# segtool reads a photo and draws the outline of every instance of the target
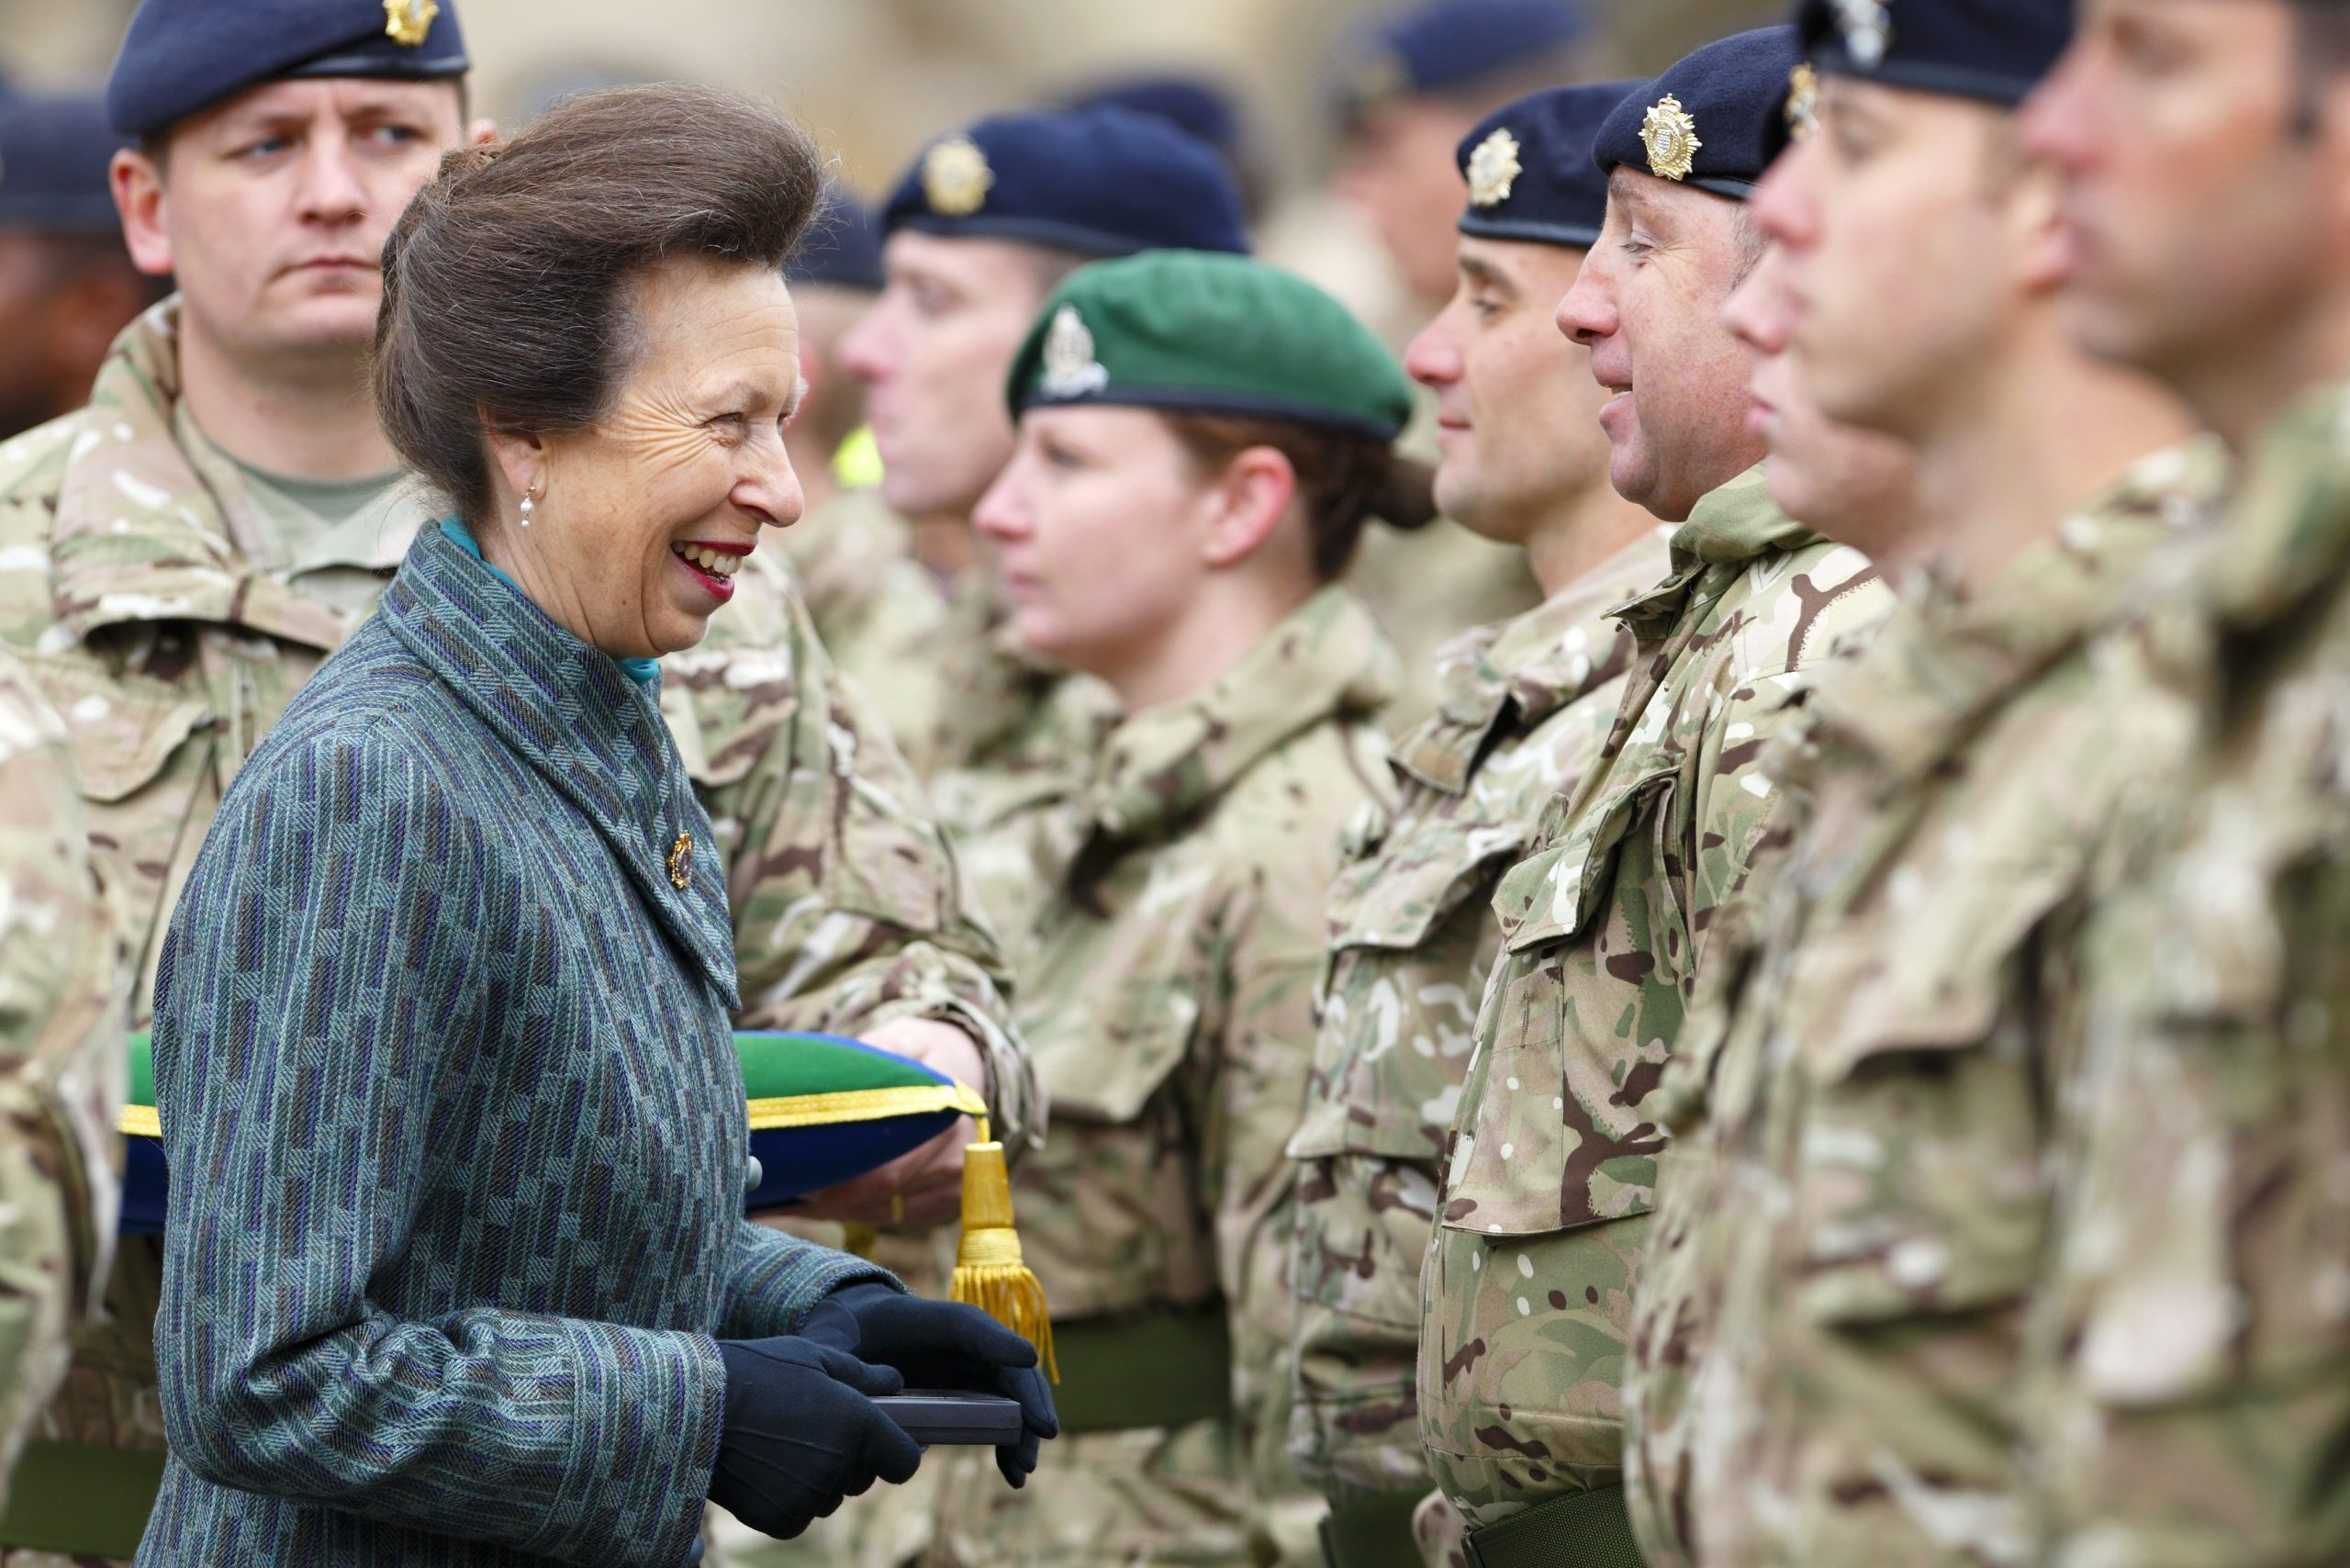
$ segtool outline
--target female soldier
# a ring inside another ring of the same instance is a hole
[[[1022,1025],[1055,1107],[1051,1137],[1016,1175],[1023,1235],[1054,1310],[1064,1397],[1085,1432],[1058,1454],[1050,1483],[1017,1499],[975,1493],[955,1469],[937,1524],[942,1554],[962,1563],[1236,1562],[1310,1556],[1316,1501],[1299,1490],[1285,1462],[1288,1179],[1282,1158],[1308,1063],[1326,898],[1346,825],[1378,799],[1385,764],[1373,715],[1392,689],[1392,655],[1338,577],[1370,515],[1415,523],[1429,515],[1425,475],[1400,465],[1390,446],[1411,411],[1410,386],[1390,354],[1333,300],[1296,277],[1241,257],[1167,250],[1080,269],[1048,299],[1009,377],[1018,445],[973,521],[997,544],[1017,633],[1031,649],[1111,685],[1125,712],[1069,804],[1020,825],[1042,891],[982,887],[1024,962]]]
[[[747,98],[661,86],[570,99],[507,145],[451,154],[386,246],[375,391],[392,442],[455,509],[418,540],[375,615],[301,691],[228,790],[167,935],[155,990],[155,1074],[173,1182],[157,1339],[171,1455],[141,1562],[684,1564],[697,1549],[705,1495],[770,1533],[789,1534],[872,1483],[912,1474],[920,1451],[872,1402],[905,1372],[1023,1396],[1035,1430],[997,1451],[1007,1475],[1024,1477],[1052,1422],[1031,1349],[971,1309],[911,1301],[878,1269],[746,1223],[744,1093],[729,1028],[738,988],[722,863],[658,703],[658,657],[699,643],[767,530],[797,521],[802,502],[780,435],[799,397],[795,317],[779,267],[818,196],[819,164],[803,131]]]

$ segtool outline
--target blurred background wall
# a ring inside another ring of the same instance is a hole
[[[818,129],[843,159],[849,184],[874,195],[936,129],[990,110],[1021,105],[1074,84],[1143,68],[1197,67],[1232,84],[1241,94],[1269,170],[1280,185],[1317,179],[1327,152],[1317,84],[1324,59],[1349,22],[1394,8],[1383,0],[461,0],[479,100],[490,114],[509,120],[559,90],[600,80],[686,77],[759,91],[785,102]],[[0,72],[26,84],[61,85],[103,79],[134,0],[0,0]],[[1787,6],[1753,0],[1590,0],[1625,69],[1651,73],[1708,37],[1779,17]]]

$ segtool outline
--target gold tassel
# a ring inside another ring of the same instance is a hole
[[[1035,1345],[1051,1383],[1059,1383],[1048,1311],[1041,1282],[1024,1263],[1014,1225],[1007,1163],[1002,1146],[991,1138],[987,1119],[978,1118],[979,1141],[967,1148],[963,1177],[962,1233],[949,1290],[950,1301],[977,1306]]]

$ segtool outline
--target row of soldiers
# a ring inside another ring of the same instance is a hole
[[[1393,676],[1360,638],[1283,652],[1195,700],[1136,712],[1023,651],[966,524],[1011,448],[999,390],[1013,351],[1061,277],[1093,256],[1248,247],[1237,188],[1201,145],[1113,107],[998,118],[934,140],[892,194],[876,258],[844,227],[801,265],[806,374],[861,382],[882,484],[825,497],[700,648],[668,659],[663,702],[727,853],[747,1022],[853,1032],[955,1066],[1027,1148],[1021,1215],[1062,1328],[1066,1439],[1024,1495],[981,1490],[948,1455],[817,1543],[723,1549],[732,1561],[1002,1562],[2317,1563],[2350,1553],[2350,1040],[2344,1033],[2341,612],[2350,31],[2322,0],[1806,0],[1794,25],[1720,40],[1648,82],[1542,88],[1465,116],[1454,154],[1451,293],[1404,358],[1434,399],[1437,501],[1526,565],[1540,600],[1447,644],[1386,767],[1282,752],[1300,725],[1366,715]],[[249,191],[207,167],[297,151],[294,236],[357,244],[467,131],[453,100],[401,98],[464,69],[453,16],[370,5],[295,6],[224,43],[196,0],[148,0],[115,77],[124,230],[181,291],[124,334],[87,409],[0,450],[0,631],[13,649],[7,959],[17,1118],[0,1174],[21,1226],[6,1299],[25,1327],[0,1409],[24,1453],[0,1544],[128,1552],[76,1528],[135,1488],[152,1450],[152,1257],[126,1243],[99,1313],[120,1031],[142,1014],[153,941],[237,759],[365,610],[427,510],[393,471],[357,390],[373,291],[281,307]],[[1536,8],[1452,5],[1371,34],[1347,103],[1370,140],[1459,97],[1472,17],[1534,49]],[[828,1202],[919,1280],[955,1170],[934,1150]],[[1465,620],[1432,535],[1393,533],[1396,593],[1358,570],[1372,609]],[[1345,832],[1311,833],[1250,790],[1355,800]],[[812,502],[853,420],[801,427]],[[79,1360],[45,1413],[77,1316]]]

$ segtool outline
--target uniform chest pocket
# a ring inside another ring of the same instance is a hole
[[[2268,756],[2232,790],[2215,790],[2204,815],[2149,893],[2116,900],[2093,930],[2091,960],[2100,975],[2079,1092],[2067,1103],[2080,1128],[2066,1139],[2066,1224],[2058,1267],[2083,1382],[2104,1405],[2149,1410],[2212,1397],[2222,1411],[2257,1387],[2284,1405],[2301,1392],[2338,1385],[2343,1346],[2350,1338],[2350,1023],[2340,1005],[2342,952],[2350,946],[2350,815],[2339,800],[2292,784],[2311,773]],[[2131,997],[2113,980],[2131,975],[2143,994]],[[2237,1403],[2232,1418],[2259,1419]]]
[[[1492,1236],[1546,1234],[1647,1214],[1652,1203],[1656,1159],[1665,1137],[1646,1101],[1656,1088],[1678,1029],[1681,998],[1653,945],[1663,938],[1643,900],[1659,877],[1655,836],[1670,812],[1673,776],[1661,769],[1614,792],[1557,841],[1506,873],[1494,905],[1506,933],[1504,958],[1485,993],[1460,1118],[1446,1174],[1443,1224]],[[1641,883],[1639,894],[1617,882],[1628,877]]]
[[[1372,853],[1350,861],[1333,882],[1330,909],[1333,948],[1417,948],[1432,930],[1485,889],[1498,869],[1519,858],[1528,834],[1521,824],[1427,819],[1394,830]]]
[[[1472,1047],[1476,1011],[1499,939],[1490,905],[1493,881],[1520,855],[1527,830],[1517,824],[1427,820],[1410,824],[1342,868],[1332,891],[1332,936],[1319,991],[1319,1025],[1306,1109],[1289,1148],[1296,1158],[1322,1158],[1352,1152],[1422,1160],[1433,1159],[1449,1130]]]
[[[2047,1223],[2050,1112],[2053,1095],[2039,937],[2044,923],[2078,882],[2074,865],[1984,866],[1903,901],[1898,944],[1885,940],[1888,913],[1875,909],[1811,932],[1790,969],[1780,1023],[1799,1070],[1787,1090],[1801,1096],[1793,1162],[1791,1237],[1799,1254],[1802,1305],[1818,1321],[1857,1325],[1995,1307],[2020,1300],[2037,1268]]]
[[[1025,1028],[1056,1117],[1116,1125],[1136,1122],[1186,1060],[1201,1025],[1203,1007],[1192,977],[1169,970],[1070,976],[1061,980],[1060,1005],[1036,1016]],[[1035,994],[1054,980],[1047,972]],[[1068,1005],[1080,995],[1081,1005]]]

